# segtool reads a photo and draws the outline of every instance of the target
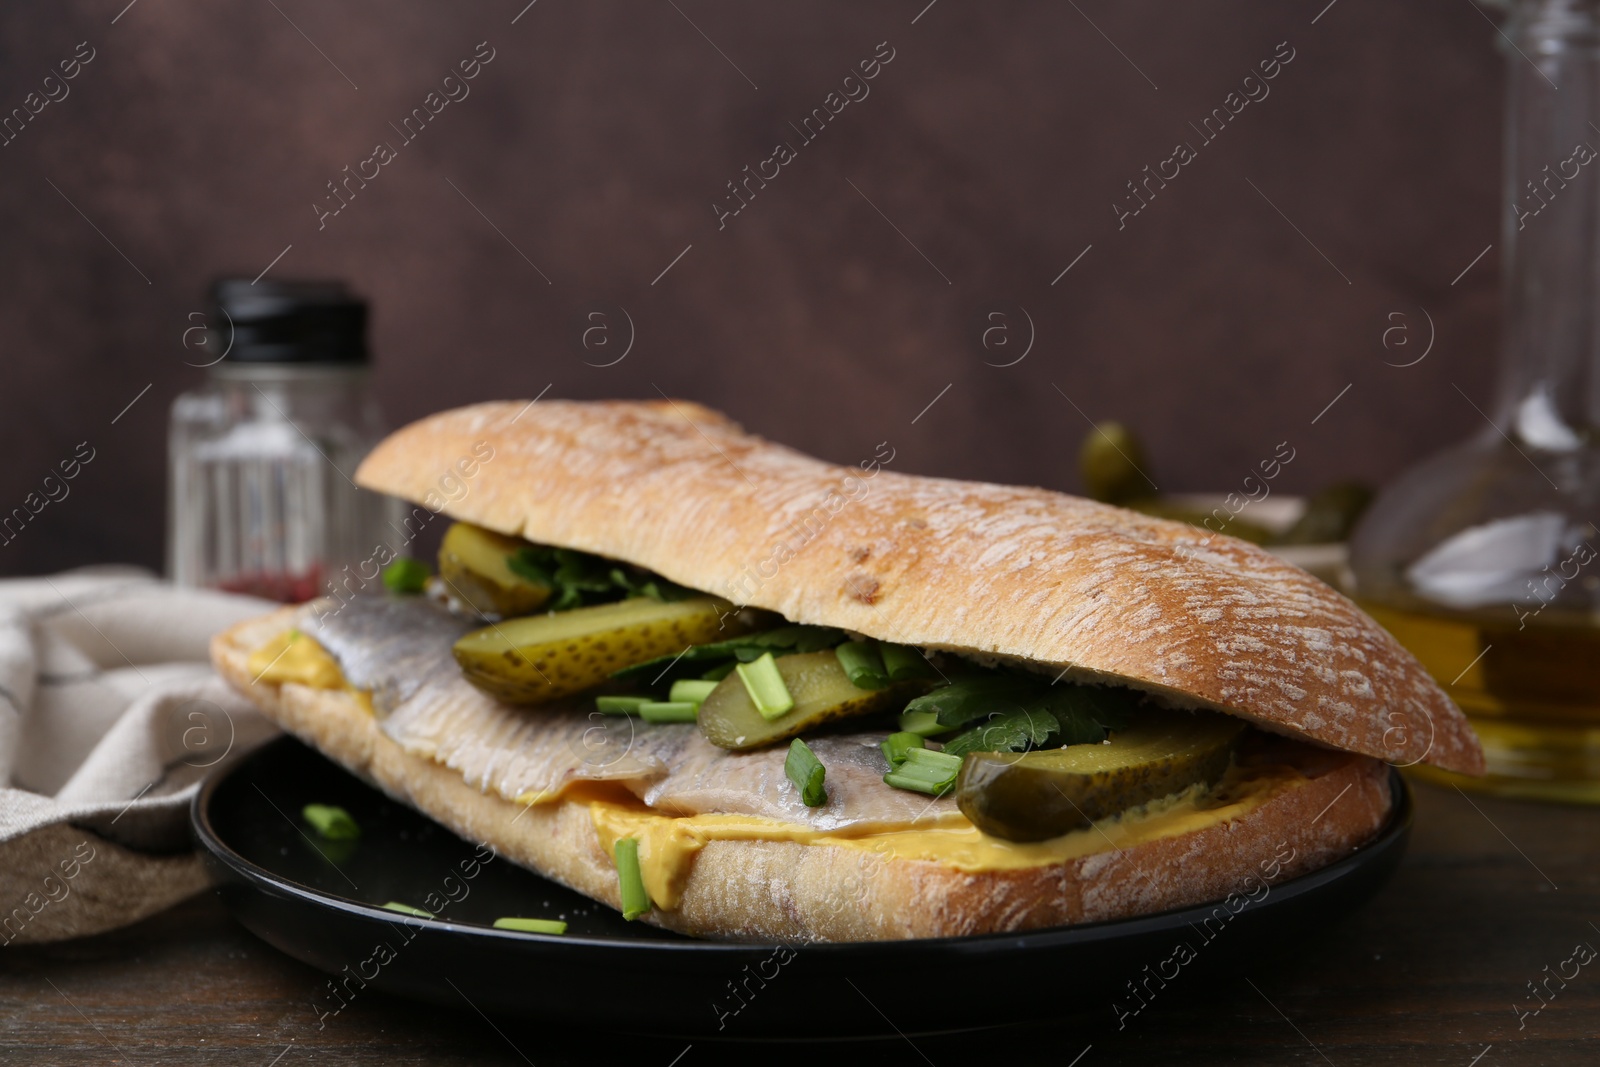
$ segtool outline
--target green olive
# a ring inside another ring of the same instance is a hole
[[[1147,712],[1131,727],[1113,732],[1106,742],[1021,753],[978,752],[967,755],[957,785],[958,807],[984,833],[1012,841],[1039,841],[1089,827],[1092,822],[1182,790],[1198,783],[1214,783],[1228,769],[1235,745],[1246,727],[1241,720],[1215,713]]]
[[[742,631],[730,603],[707,597],[664,603],[644,596],[614,603],[504,621],[466,634],[453,645],[453,653],[469,681],[490,694],[510,703],[536,704],[588,689],[605,682],[612,671]]]

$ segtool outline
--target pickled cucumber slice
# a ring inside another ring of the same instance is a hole
[[[468,633],[457,641],[452,649],[468,680],[481,689],[509,703],[536,704],[581,691],[603,683],[614,670],[723,636],[738,625],[729,602],[707,597],[664,603],[645,596],[614,603],[508,620]]]
[[[915,689],[909,682],[871,691],[855,687],[833,651],[829,650],[789,655],[774,661],[794,702],[793,709],[769,721],[757,709],[737,673],[725,677],[700,707],[699,726],[707,739],[722,748],[742,751],[788,739],[824,722],[899,707]]]
[[[719,681],[738,663],[755,661],[768,652],[778,657],[794,653],[806,653],[831,648],[846,639],[844,632],[835,628],[793,624],[787,624],[699,646],[624,669],[616,673],[615,680],[656,685],[663,676],[668,680],[699,675],[707,679]],[[759,624],[761,616],[753,615],[751,625]],[[705,669],[707,663],[717,663],[716,667]]]
[[[526,541],[457,521],[450,526],[443,538],[438,555],[440,577],[446,584],[446,588],[479,615],[506,618],[532,613],[545,605],[555,593],[553,586],[533,581],[512,571],[507,561],[527,545]]]
[[[1023,753],[974,752],[966,757],[957,786],[958,807],[980,831],[1012,841],[1038,841],[1088,827],[1097,820],[1200,783],[1214,783],[1227,770],[1236,743],[1246,727],[1240,720],[1216,713],[1146,713],[1132,727],[1114,732],[1107,742]]]

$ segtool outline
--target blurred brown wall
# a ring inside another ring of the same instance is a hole
[[[1499,105],[1503,72],[1490,23],[1460,0],[1263,2],[975,3],[965,0],[751,4],[706,0],[271,3],[26,2],[0,8],[0,112],[9,113],[85,40],[95,56],[0,154],[0,511],[9,511],[85,439],[97,455],[62,499],[0,551],[0,574],[111,560],[161,564],[166,416],[172,397],[202,379],[182,341],[207,280],[222,271],[254,276],[290,245],[272,276],[343,276],[373,300],[377,390],[395,424],[442,407],[492,397],[692,397],[721,408],[761,434],[849,463],[892,441],[899,470],[1072,488],[1086,417],[1126,419],[1145,435],[1162,490],[1229,488],[1286,438],[1297,451],[1278,488],[1304,491],[1346,476],[1380,481],[1439,444],[1482,427],[1458,387],[1487,407],[1497,326]],[[495,58],[325,229],[312,206],[456,66],[486,40]],[[793,129],[866,58],[894,55],[810,144]],[[797,154],[723,229],[713,207],[783,139]],[[626,308],[637,338],[622,363],[579,344],[590,310]],[[1184,140],[1197,152],[1137,215],[1117,221],[1112,205]],[[1255,94],[1209,143],[1189,125]],[[1243,84],[1260,62],[1293,51],[1270,82]]]

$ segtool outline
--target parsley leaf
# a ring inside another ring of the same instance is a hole
[[[617,587],[625,591],[628,596],[646,596],[664,602],[674,602],[698,595],[696,591],[676,584],[646,571],[640,571],[631,575],[622,568],[613,567],[609,575],[611,582]]]
[[[648,596],[661,601],[680,600],[698,594],[641,569],[621,567],[601,557],[573,550],[526,544],[506,559],[507,567],[514,573],[531,582],[549,587],[555,591],[546,610],[563,611],[583,606],[618,600],[628,596]]]
[[[531,546],[523,546],[514,553],[506,557],[507,568],[515,574],[533,583],[554,587],[552,550]]]
[[[1000,713],[981,725],[959,734],[943,746],[943,752],[963,756],[974,751],[1001,751],[1016,752],[1046,746],[1053,737],[1060,732],[1061,725],[1053,714],[1039,708],[1021,708],[1013,711]]]
[[[946,742],[944,751],[960,754],[977,751],[1024,751],[1035,748],[1100,743],[1113,730],[1127,726],[1131,710],[1143,700],[1141,694],[1131,690],[1072,684],[1054,684],[1025,676],[996,674],[958,681],[908,703],[907,710],[936,710],[940,724],[969,727]]]
[[[1137,691],[1075,684],[1051,685],[1041,696],[1037,705],[1052,714],[1061,725],[1061,744],[1098,743],[1104,740],[1108,732],[1126,727],[1130,720],[1130,713],[1143,699]]]
[[[937,714],[938,724],[949,727],[960,727],[987,717],[997,711],[1011,710],[1048,683],[1030,677],[996,671],[989,671],[960,678],[911,701],[905,707],[906,712],[929,712]]]

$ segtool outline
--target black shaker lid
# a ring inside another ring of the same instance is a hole
[[[365,338],[367,304],[339,281],[252,281],[236,278],[216,280],[211,289],[212,310],[209,325],[213,350],[226,351],[225,363],[363,364],[369,361]]]

